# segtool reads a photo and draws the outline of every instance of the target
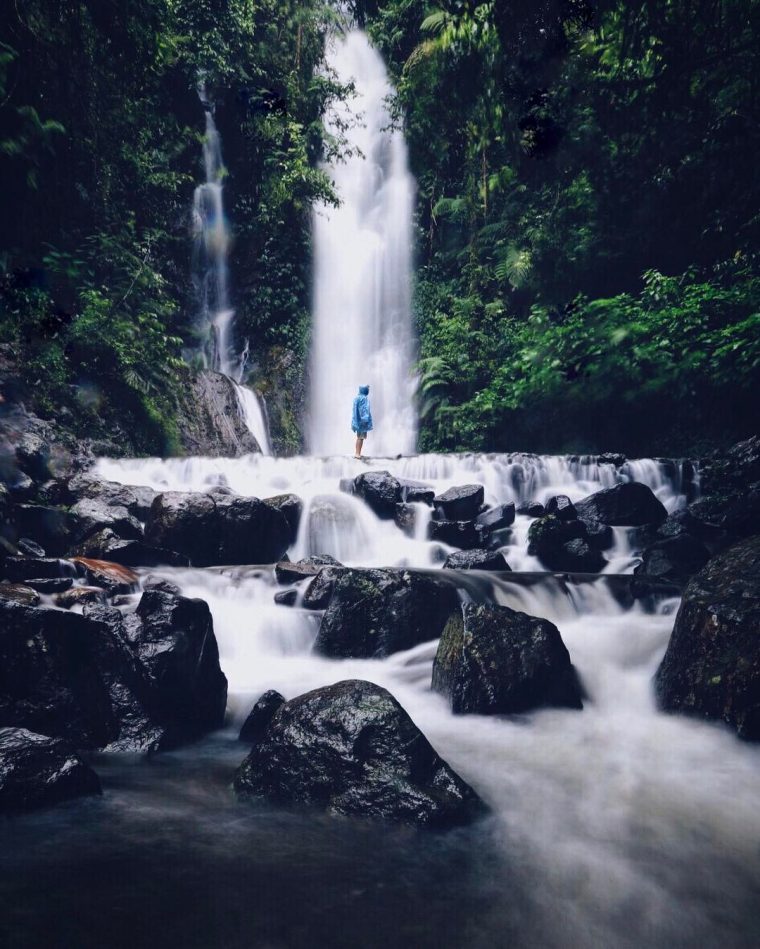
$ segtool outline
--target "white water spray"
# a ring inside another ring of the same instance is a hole
[[[369,384],[375,427],[368,444],[371,455],[410,454],[416,442],[415,380],[413,376],[414,344],[411,312],[412,226],[415,186],[408,168],[407,151],[402,132],[392,127],[387,100],[392,91],[383,61],[362,31],[356,30],[334,41],[328,50],[328,64],[342,83],[355,82],[356,98],[338,105],[327,124],[328,133],[338,136],[344,124],[351,155],[326,167],[342,205],[338,208],[318,207],[314,217],[314,302],[310,413],[306,438],[311,453],[323,455],[346,454],[351,446],[350,411],[359,384]]]

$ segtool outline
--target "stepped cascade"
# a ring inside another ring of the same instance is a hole
[[[310,369],[310,402],[306,438],[310,452],[321,455],[342,454],[350,440],[350,405],[359,384],[370,384],[373,413],[383,422],[370,437],[371,453],[384,455],[412,453],[416,444],[415,383],[413,376],[414,344],[411,310],[412,222],[415,187],[408,166],[406,145],[401,131],[393,127],[388,102],[392,90],[383,61],[362,31],[352,30],[345,37],[333,40],[328,52],[328,64],[341,82],[355,84],[356,96],[337,108],[328,123],[328,132],[337,136],[345,126],[349,155],[326,167],[341,203],[338,208],[318,207],[314,215],[313,231],[314,249],[313,336]]]

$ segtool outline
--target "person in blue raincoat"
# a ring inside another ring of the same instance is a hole
[[[353,431],[356,435],[355,457],[360,459],[363,445],[369,431],[373,429],[373,424],[370,405],[368,396],[369,392],[369,385],[364,385],[359,387],[359,393],[355,398],[353,403],[352,420],[351,426]]]

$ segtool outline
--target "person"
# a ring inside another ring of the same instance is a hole
[[[373,424],[370,405],[368,397],[369,391],[369,385],[363,385],[359,387],[359,391],[353,402],[352,421],[351,428],[356,435],[355,456],[358,460],[361,456],[363,445],[369,431],[373,429]]]

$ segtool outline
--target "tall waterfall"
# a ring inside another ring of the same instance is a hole
[[[203,155],[206,181],[195,188],[193,203],[194,252],[193,259],[193,278],[199,302],[199,322],[206,338],[204,356],[209,367],[229,377],[235,385],[240,416],[257,441],[264,454],[271,454],[266,416],[256,394],[241,384],[248,353],[248,342],[239,356],[233,350],[232,327],[234,314],[229,297],[228,261],[230,234],[223,203],[223,181],[225,173],[221,147],[221,139],[213,117],[213,105],[202,85],[198,92],[205,111],[205,133],[203,143]]]
[[[407,151],[402,132],[393,128],[387,100],[392,91],[383,61],[361,30],[353,30],[346,37],[335,40],[328,52],[328,63],[342,83],[355,82],[356,98],[338,106],[327,124],[328,133],[337,134],[346,122],[350,155],[326,167],[341,201],[340,208],[317,207],[314,217],[314,269],[313,342],[310,376],[311,396],[307,435],[308,447],[313,454],[346,454],[351,448],[350,411],[359,384],[369,384],[375,427],[368,442],[369,455],[411,454],[416,444],[415,380],[413,376],[414,342],[411,311],[412,225],[415,185],[408,168]]]

